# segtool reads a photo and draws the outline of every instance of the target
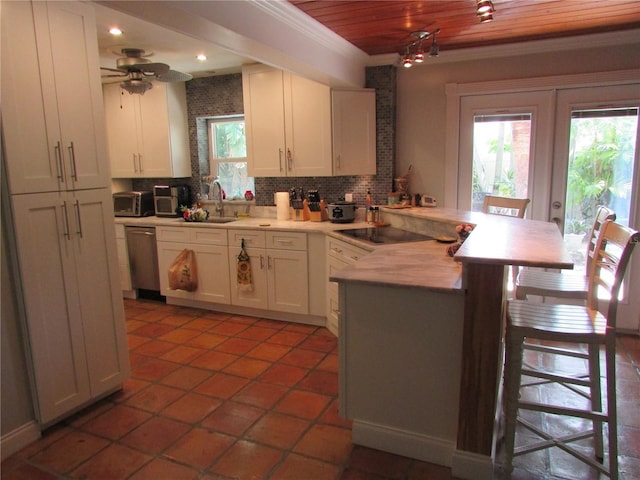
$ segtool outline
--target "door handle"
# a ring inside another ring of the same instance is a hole
[[[279,170],[282,171],[282,157],[283,153],[282,149],[279,149]]]
[[[56,160],[57,176],[61,183],[64,183],[63,169],[62,164],[62,159],[61,144],[59,140],[54,148],[54,151]]]
[[[558,210],[556,209],[560,209],[562,205],[562,203],[558,201],[554,201],[552,204],[552,208]]]
[[[61,206],[63,213],[63,234],[69,241],[71,238],[69,228],[69,224],[67,208],[66,202],[67,201],[63,202]]]
[[[560,218],[558,217],[553,217],[552,220],[553,222],[559,226],[560,226],[562,222]]]
[[[77,199],[75,203],[74,202],[74,207],[76,212],[77,226],[77,231],[76,233],[80,236],[78,237],[83,238],[80,209],[79,206],[79,202]]]
[[[72,178],[77,182],[78,180],[76,164],[74,144],[72,140],[69,145],[68,149],[70,157],[71,167]]]

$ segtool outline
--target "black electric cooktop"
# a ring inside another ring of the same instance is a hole
[[[426,235],[416,233],[402,230],[397,228],[388,227],[376,227],[338,230],[337,233],[357,239],[377,244],[390,244],[406,242],[411,242],[433,240],[433,237]]]

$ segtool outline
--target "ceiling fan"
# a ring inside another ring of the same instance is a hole
[[[125,56],[118,58],[116,64],[116,69],[101,67],[101,69],[116,73],[103,75],[103,77],[127,77],[120,84],[121,88],[127,91],[131,94],[143,94],[153,86],[151,80],[155,80],[163,82],[187,81],[193,79],[192,75],[169,69],[169,65],[163,63],[153,62],[147,58],[153,54],[145,54],[144,50],[136,48],[124,48],[119,52]]]

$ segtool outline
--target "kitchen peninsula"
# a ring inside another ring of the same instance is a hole
[[[342,415],[353,420],[353,443],[452,467],[453,476],[471,479],[493,479],[499,387],[502,365],[502,334],[507,264],[559,268],[573,268],[555,224],[457,210],[413,208],[404,210],[384,209],[384,219],[394,225],[422,233],[439,234],[438,230],[449,231],[457,223],[474,223],[476,228],[453,259],[446,255],[446,245],[430,242],[380,247],[348,269],[336,273],[330,278],[340,284],[340,406]]]

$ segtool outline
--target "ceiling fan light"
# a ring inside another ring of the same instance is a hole
[[[409,68],[412,66],[413,62],[410,55],[405,55],[403,58],[403,64],[402,62],[403,67],[408,68]]]
[[[143,95],[147,91],[154,87],[151,82],[145,79],[134,79],[136,78],[126,80],[120,83],[120,87],[126,91],[130,94],[136,94]]]
[[[421,47],[417,52],[414,57],[414,62],[419,63],[423,63],[424,61],[424,52]]]

